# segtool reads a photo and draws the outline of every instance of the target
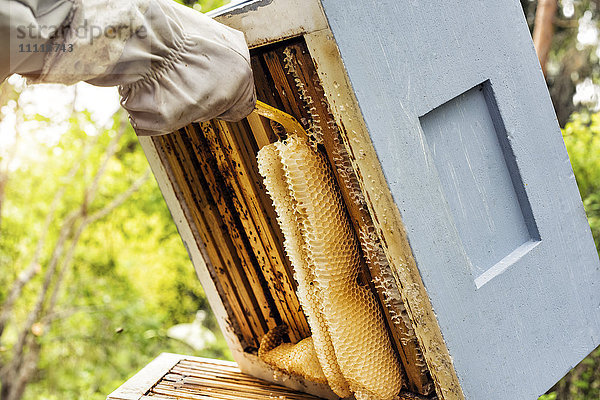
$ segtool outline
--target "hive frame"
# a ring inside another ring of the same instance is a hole
[[[337,47],[319,0],[258,0],[242,5],[227,6],[212,13],[216,20],[244,32],[248,43],[251,48],[302,35],[315,62],[318,74],[332,113],[349,148],[349,153],[378,232],[385,246],[385,251],[436,387],[439,398],[445,400],[464,399],[460,385],[436,318],[411,251],[399,211],[393,200]],[[245,353],[229,321],[225,307],[209,274],[207,265],[210,261],[201,243],[197,242],[184,204],[180,203],[177,196],[177,187],[171,180],[151,137],[139,137],[140,141],[198,275],[212,309],[235,359],[241,370],[254,376],[328,399],[337,398],[328,387],[293,376],[277,373],[253,355]]]

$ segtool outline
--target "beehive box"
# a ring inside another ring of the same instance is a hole
[[[600,292],[594,289],[600,282],[598,260],[549,98],[518,2],[503,1],[484,5],[475,0],[437,4],[419,1],[401,5],[387,0],[368,7],[362,2],[261,0],[238,2],[214,14],[219,21],[246,32],[259,99],[296,117],[317,143],[332,168],[356,237],[360,239],[361,284],[376,294],[390,340],[404,370],[405,391],[442,399],[536,398],[600,343]],[[260,339],[270,329],[283,323],[289,327],[289,338],[293,343],[311,334],[299,304],[292,268],[284,250],[282,233],[256,164],[257,151],[280,137],[279,127],[254,114],[239,123],[211,122],[191,125],[169,135],[140,140],[235,359],[244,373],[326,398],[336,398],[327,386],[275,372],[255,356]]]
[[[206,269],[224,306],[228,334],[243,358],[240,363],[250,362],[261,371],[266,367],[255,358],[260,340],[267,331],[281,324],[289,326],[289,339],[294,343],[310,335],[310,329],[297,297],[292,267],[283,247],[283,237],[272,204],[258,170],[256,155],[262,147],[278,140],[278,136],[269,120],[254,114],[239,123],[227,123],[220,121],[190,125],[177,133],[153,138],[152,142],[169,180],[178,190],[178,203],[184,206],[187,214],[207,256]],[[355,228],[355,234],[362,237],[365,247],[362,257],[370,257],[369,263],[365,262],[361,281],[377,294],[394,344],[394,351],[401,357],[407,376],[407,389],[426,395],[434,394],[433,384],[397,288],[392,284],[393,278],[356,176],[351,166],[351,159],[343,143],[344,139],[329,109],[313,61],[303,38],[294,38],[252,50],[252,65],[259,99],[299,118],[328,156]],[[301,385],[308,385],[314,393],[331,396],[328,389],[300,380]],[[268,368],[266,374],[273,375]]]

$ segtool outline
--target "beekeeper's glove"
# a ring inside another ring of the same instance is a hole
[[[254,109],[255,93],[248,49],[243,34],[216,22],[201,13],[170,0],[2,0],[0,8],[0,30],[10,31],[10,52],[8,60],[3,59],[0,66],[0,79],[13,72],[24,74],[33,83],[58,83],[71,84],[82,80],[98,86],[119,86],[123,106],[129,113],[132,124],[139,135],[153,135],[171,132],[191,122],[219,118],[230,121],[240,120]],[[37,44],[37,51],[33,51],[33,44]]]

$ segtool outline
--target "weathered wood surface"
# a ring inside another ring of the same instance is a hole
[[[175,354],[163,353],[151,362],[108,396],[106,400],[140,400],[165,374],[168,371],[180,361],[181,356]]]
[[[243,347],[251,351],[256,348],[261,337],[271,328],[282,322],[295,329],[291,339],[298,340],[309,335],[309,329],[296,297],[289,263],[285,257],[272,209],[269,214],[266,194],[258,194],[251,184],[251,179],[257,175],[254,157],[257,148],[249,149],[239,141],[250,134],[247,124],[240,124],[244,132],[233,135],[230,130],[239,128],[223,126],[216,127],[212,122],[198,126],[191,126],[175,134],[155,139],[161,148],[186,201],[187,206],[195,216],[195,222],[203,243],[208,252],[212,266],[213,277],[230,313],[230,319],[235,322]]]
[[[246,400],[257,399],[316,400],[320,398],[252,377],[240,371],[236,364],[232,362],[194,357],[167,353],[163,353],[113,393],[106,400],[156,400],[160,399],[171,400]]]

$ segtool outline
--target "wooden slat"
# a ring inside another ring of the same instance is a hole
[[[163,147],[180,188],[183,193],[210,259],[215,264],[214,275],[218,287],[229,306],[232,318],[236,321],[245,343],[244,347],[256,348],[261,336],[269,329],[282,322],[290,327],[290,340],[297,341],[311,334],[297,298],[291,267],[282,246],[283,238],[275,218],[275,214],[258,172],[255,159],[258,145],[248,124],[243,127],[223,125],[214,130],[211,124],[205,124],[202,130],[190,127],[157,141],[158,147]],[[277,139],[266,120],[259,120],[258,138],[263,144]]]
[[[255,50],[251,54],[251,64],[254,75],[255,85],[257,94],[257,98],[272,106],[282,110],[284,110],[284,104],[274,85],[274,81],[271,77],[268,69],[262,56],[261,57],[262,51]]]
[[[182,355],[180,360],[176,365],[168,364],[152,387],[143,393],[143,397],[135,398],[142,400],[173,400],[177,399],[196,400],[247,400],[251,399],[262,400],[282,399],[293,400],[318,400],[317,397],[300,392],[250,376],[241,372],[237,367],[208,360],[188,360]]]
[[[218,270],[222,275],[222,283],[229,289],[227,298],[235,298],[239,309],[237,310],[238,320],[244,322],[243,326],[250,330],[245,336],[249,344],[255,345],[260,336],[261,328],[255,320],[259,317],[252,313],[254,309],[248,310],[250,298],[245,289],[246,285],[238,283],[244,280],[236,274],[236,270],[232,270],[227,266],[233,266],[239,263],[237,255],[228,233],[223,227],[218,210],[213,199],[207,189],[208,183],[205,182],[204,175],[200,174],[193,168],[188,167],[191,162],[183,146],[180,142],[176,149],[176,153],[181,157],[185,157],[182,165],[182,173],[187,181],[187,187],[193,193],[193,197],[199,206],[195,209],[197,213],[195,214],[197,222],[203,227],[203,231],[210,235],[209,239],[213,246],[217,259],[224,268]],[[170,139],[180,140],[180,136],[176,136]]]
[[[250,142],[251,136],[248,125],[243,123],[231,124],[223,122],[217,122],[218,130],[211,130],[217,135],[208,142],[213,144],[210,149],[214,152],[223,154],[223,159],[227,161],[226,167],[231,173],[226,175],[237,199],[239,200],[239,214],[245,231],[249,238],[283,322],[290,328],[290,339],[295,342],[311,335],[305,316],[297,312],[300,306],[295,291],[295,286],[289,261],[285,255],[280,236],[274,232],[280,230],[274,219],[274,210],[269,216],[270,203],[261,187],[256,185],[257,180],[261,180],[257,171],[256,154],[258,150],[256,141]]]
[[[227,378],[217,376],[209,376],[205,375],[192,377],[185,374],[169,373],[162,378],[161,383],[174,385],[185,384],[187,389],[191,391],[197,392],[203,389],[224,393],[232,391],[257,394],[258,395],[289,394],[289,389],[274,387],[269,385],[264,381],[259,383],[244,381],[243,376],[239,376]]]
[[[205,194],[210,196],[219,212],[211,226],[222,226],[223,236],[232,258],[226,270],[231,280],[233,290],[239,295],[242,300],[241,304],[248,317],[257,342],[271,327],[277,326],[277,322],[273,319],[269,300],[262,287],[261,277],[257,273],[255,262],[249,253],[246,243],[244,243],[245,235],[239,227],[234,208],[230,203],[222,178],[217,170],[214,158],[205,145],[197,147],[196,142],[191,141],[190,136],[196,137],[198,132],[190,126],[185,133],[175,139],[178,143],[181,152],[188,151],[192,160],[192,164],[188,166],[187,174],[201,178],[206,181]]]
[[[274,50],[263,53],[262,57],[273,82],[274,87],[277,95],[280,99],[284,109],[289,114],[297,118],[302,124],[302,121],[306,121],[309,115],[299,100],[299,93],[293,81],[289,83],[288,76],[284,68],[283,64],[279,58],[277,53],[283,49],[278,46]]]
[[[241,222],[247,234],[268,286],[283,322],[290,327],[292,333],[290,337],[295,341],[301,339],[307,335],[302,325],[303,320],[306,327],[305,318],[297,318],[299,305],[294,289],[291,283],[292,277],[286,273],[286,269],[284,263],[286,259],[282,248],[277,246],[273,232],[273,227],[269,225],[267,218],[254,187],[249,178],[256,169],[256,164],[251,162],[255,160],[255,150],[242,155],[236,137],[248,137],[248,129],[241,130],[231,133],[236,128],[242,128],[241,124],[234,124],[218,123],[219,138],[215,137],[214,142],[221,145],[213,151],[223,150],[227,164],[231,172],[228,176],[239,202]]]
[[[192,214],[194,224],[198,229],[198,234],[207,251],[209,259],[214,266],[214,279],[222,291],[222,298],[226,300],[229,307],[230,317],[236,324],[239,330],[239,334],[243,347],[257,346],[259,338],[251,327],[256,324],[249,319],[256,316],[249,313],[244,309],[244,302],[249,300],[236,288],[234,280],[230,275],[230,267],[236,265],[236,257],[226,233],[223,231],[222,224],[214,203],[207,196],[206,190],[201,189],[208,184],[196,180],[196,173],[189,173],[189,166],[190,162],[185,152],[176,147],[173,141],[180,133],[156,137],[157,147],[164,155],[166,163],[172,172],[173,178],[182,194],[187,205]]]
[[[184,202],[191,213],[194,225],[198,229],[199,239],[204,245],[210,260],[209,267],[215,266],[209,269],[214,282],[224,291],[231,285],[229,280],[222,277],[227,276],[226,271],[223,267],[226,263],[222,253],[227,247],[221,246],[220,235],[217,230],[211,228],[208,221],[214,212],[212,204],[203,195],[197,196],[193,193],[190,178],[186,176],[184,167],[174,148],[170,135],[156,136],[154,140],[159,155],[163,160],[171,179],[179,190],[178,194],[183,197],[180,201]],[[229,307],[228,311],[236,316],[231,320],[243,322],[244,313],[241,308],[240,301],[236,296],[224,297]],[[239,327],[243,329],[249,325],[241,323]],[[245,330],[244,336],[251,336]]]
[[[278,139],[270,127],[270,124],[267,119],[252,112],[246,119],[250,127],[250,129],[255,139],[259,149],[277,140]]]
[[[108,396],[106,400],[138,400],[141,396],[145,394],[164,376],[166,371],[170,370],[174,366],[180,361],[181,357],[175,354],[163,353],[148,364],[141,370]]]
[[[237,140],[242,157],[248,164],[247,168],[248,176],[259,202],[257,204],[264,214],[266,225],[270,226],[270,230],[276,237],[276,243],[282,253],[286,254],[283,247],[284,237],[282,232],[278,224],[276,214],[272,200],[267,193],[263,178],[258,171],[256,156],[257,152],[262,146],[259,142],[258,136],[263,135],[259,132],[257,135],[255,128],[259,130],[264,129],[265,133],[272,142],[278,141],[278,136],[272,131],[269,121],[262,117],[259,117],[263,125],[258,127],[250,125],[250,118],[248,118],[248,122],[251,127],[251,132],[257,140],[253,141],[251,135],[245,135],[240,132],[234,132],[233,137]],[[283,258],[283,264],[289,277],[293,277],[293,269],[289,260],[285,254]],[[294,290],[294,297],[297,285],[294,279],[290,279]],[[303,325],[308,326],[303,314],[300,313],[305,322]],[[235,128],[237,124],[235,124],[231,127]]]
[[[237,264],[238,268],[231,268],[231,275],[238,280],[238,290],[248,294],[247,308],[260,316],[257,320],[253,320],[259,332],[259,339],[271,328],[275,327],[280,321],[277,311],[273,306],[272,296],[268,291],[264,277],[251,248],[248,237],[241,224],[239,203],[233,194],[227,180],[218,168],[221,161],[217,158],[217,154],[212,153],[205,135],[209,130],[205,124],[206,133],[195,126],[186,128],[187,135],[182,135],[182,139],[190,150],[195,152],[197,173],[202,174],[208,183],[208,188],[217,206],[222,222],[237,253],[239,260]]]

